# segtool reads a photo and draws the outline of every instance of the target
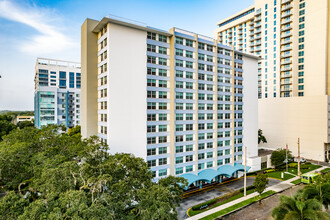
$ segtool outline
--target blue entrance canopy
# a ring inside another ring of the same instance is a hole
[[[243,171],[244,173],[244,165],[240,164],[235,164],[234,166],[227,164],[220,167],[216,170],[211,168],[203,170],[198,173],[198,175],[191,173],[186,173],[179,176],[185,178],[188,182],[188,186],[189,186],[195,182],[198,181],[205,181],[211,183],[212,180],[218,176],[224,176],[231,177],[238,171]],[[252,167],[247,166],[247,171]]]

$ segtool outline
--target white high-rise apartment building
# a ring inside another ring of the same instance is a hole
[[[169,175],[179,175],[188,179],[191,184],[199,185],[203,181],[210,182],[220,176],[223,178],[237,175],[237,171],[242,169],[243,146],[248,146],[248,157],[257,157],[257,57],[240,52],[220,44],[214,39],[176,28],[165,31],[130,22],[105,17],[100,21],[87,19],[82,26],[82,137],[96,135],[109,145],[110,152],[122,152],[131,153],[146,160],[156,179]],[[257,169],[261,164],[250,162]]]
[[[231,45],[238,50],[255,54],[264,59],[259,61],[258,69],[259,127],[263,131],[269,143],[261,145],[272,148],[285,147],[286,143],[297,156],[297,141],[300,137],[302,152],[301,157],[320,160],[329,160],[330,127],[329,120],[329,98],[330,88],[329,53],[330,49],[329,20],[329,0],[256,0],[254,5],[230,17],[219,22],[215,33],[220,42],[226,45]]]
[[[41,58],[37,58],[35,69],[35,95],[34,93],[35,126],[39,128],[49,124],[64,125],[69,128],[80,125],[80,101],[81,79],[81,70],[80,63],[50,59]]]

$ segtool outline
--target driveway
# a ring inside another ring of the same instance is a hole
[[[244,184],[244,178],[241,178],[234,181],[214,186],[212,189],[208,189],[208,191],[202,192],[196,195],[183,199],[180,204],[180,207],[177,208],[178,214],[178,219],[184,219],[188,218],[187,214],[187,210],[191,207],[200,203],[205,202],[217,197],[233,192],[242,188],[243,188]],[[269,179],[269,184],[266,186],[272,186],[282,182],[281,180]],[[255,178],[253,177],[247,177],[247,186],[249,186],[253,184]]]

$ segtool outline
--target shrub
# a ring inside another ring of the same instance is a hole
[[[217,202],[217,201],[216,197],[215,199],[210,200],[206,202],[196,205],[192,207],[192,210],[196,211],[199,210],[206,208],[211,205]]]
[[[298,164],[296,163],[289,163],[288,166],[290,168],[297,168]]]
[[[274,169],[269,169],[264,171],[266,172],[264,173],[274,172],[276,170]]]
[[[309,169],[311,167],[307,164],[303,164],[299,167],[302,169]]]

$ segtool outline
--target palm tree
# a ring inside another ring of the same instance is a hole
[[[312,184],[305,186],[303,192],[304,190],[303,195],[305,199],[316,199],[323,204],[327,210],[330,204],[330,183],[324,182],[321,181],[321,176],[318,181],[314,184]]]
[[[272,210],[272,215],[275,220],[330,220],[330,216],[326,213],[322,211],[322,204],[318,200],[314,199],[304,199],[303,192],[299,190],[294,197],[282,196],[280,198],[280,202],[278,206]]]

